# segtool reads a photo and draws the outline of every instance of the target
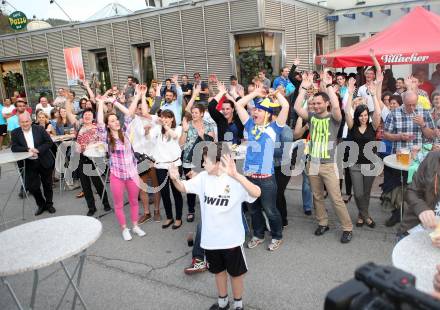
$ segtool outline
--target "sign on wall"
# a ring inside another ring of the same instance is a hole
[[[23,12],[19,11],[15,11],[9,15],[9,23],[12,29],[17,30],[25,29],[28,21],[26,16]]]
[[[66,71],[67,79],[68,86],[74,86],[78,85],[78,80],[84,80],[85,78],[84,66],[83,65],[81,49],[82,48],[78,47],[73,48],[64,48],[64,55]]]

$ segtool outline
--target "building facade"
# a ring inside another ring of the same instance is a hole
[[[26,96],[31,105],[35,105],[41,95],[53,96],[58,88],[67,86],[66,71],[63,52],[65,48],[80,47],[86,78],[95,72],[105,90],[112,85],[123,87],[129,74],[137,77],[139,81],[149,83],[152,78],[162,80],[175,74],[187,73],[191,77],[197,70],[205,81],[210,73],[216,73],[219,79],[226,80],[232,75],[237,75],[242,83],[247,83],[246,78],[260,67],[267,69],[269,75],[277,76],[282,66],[291,64],[294,58],[299,57],[301,61],[301,69],[314,69],[313,58],[318,54],[329,52],[335,48],[335,23],[325,18],[332,10],[301,1],[287,0],[208,0],[172,5],[168,7],[139,11],[126,16],[73,24],[53,28],[8,35],[0,36],[0,62],[3,78],[0,89],[0,96],[4,98],[11,97],[14,91]],[[72,86],[73,90],[82,92],[79,86]]]

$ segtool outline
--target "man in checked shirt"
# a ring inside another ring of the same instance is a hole
[[[404,104],[390,113],[387,118],[384,125],[384,139],[392,141],[392,153],[396,153],[397,150],[404,148],[410,149],[414,146],[418,146],[421,147],[423,143],[425,143],[434,138],[436,134],[434,123],[428,110],[423,109],[417,105],[418,97],[416,93],[412,91],[406,91],[403,97]]]
[[[395,153],[403,148],[410,150],[414,147],[421,148],[423,143],[428,142],[437,136],[438,129],[435,129],[434,123],[428,110],[425,110],[418,105],[418,94],[411,90],[405,92],[402,96],[404,104],[394,110],[388,115],[384,124],[384,140],[392,141],[392,153]],[[401,216],[400,207],[393,210],[390,218],[386,221],[385,225],[390,227],[400,222]],[[406,179],[406,172],[402,172],[405,179]]]

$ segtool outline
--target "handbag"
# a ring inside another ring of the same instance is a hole
[[[136,152],[134,152],[134,155],[137,162],[137,170],[139,175],[146,173],[148,173],[150,169],[154,166],[155,160],[147,155]]]

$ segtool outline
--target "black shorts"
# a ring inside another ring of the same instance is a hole
[[[3,124],[5,125],[0,125],[0,136],[5,136],[7,133],[7,125]]]
[[[208,269],[211,273],[217,274],[226,270],[231,277],[237,277],[247,272],[247,266],[244,251],[242,245],[234,248],[229,249],[209,250],[205,250],[205,253]]]

